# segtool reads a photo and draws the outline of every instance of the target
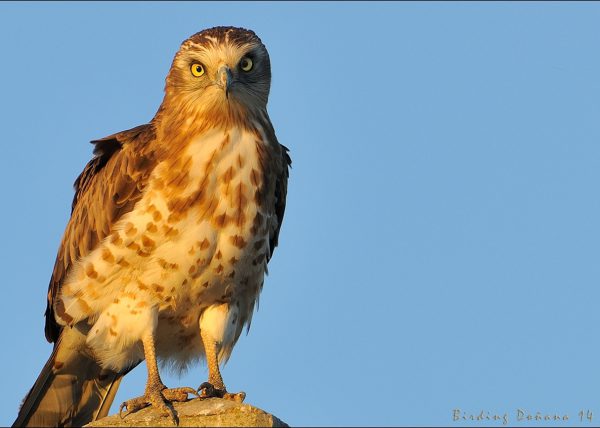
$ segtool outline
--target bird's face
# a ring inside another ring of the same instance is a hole
[[[165,101],[170,100],[171,104],[177,103],[192,111],[213,114],[225,114],[230,115],[232,111],[250,113],[266,109],[269,93],[271,76],[269,56],[260,39],[251,31],[229,27],[218,27],[197,33],[184,42],[176,55],[166,80]]]

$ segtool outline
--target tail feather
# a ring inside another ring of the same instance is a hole
[[[13,426],[36,426],[40,427],[55,426],[81,426],[107,415],[115,396],[122,377],[126,372],[119,373],[101,368],[85,350],[85,335],[75,328],[64,328],[56,342],[52,353],[35,383],[25,398]]]

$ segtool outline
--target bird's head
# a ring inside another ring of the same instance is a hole
[[[171,112],[189,117],[212,118],[217,120],[255,113],[266,110],[270,87],[271,75],[269,55],[261,40],[250,30],[232,27],[215,27],[195,34],[183,42],[174,59],[166,80],[165,93],[162,109],[168,108]]]

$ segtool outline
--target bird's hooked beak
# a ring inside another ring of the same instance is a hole
[[[231,83],[232,85],[233,77],[230,68],[226,65],[222,65],[217,71],[216,82],[225,92],[227,99]]]

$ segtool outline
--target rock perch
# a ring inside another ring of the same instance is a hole
[[[273,415],[251,405],[218,398],[200,399],[196,398],[183,403],[173,403],[175,411],[179,419],[179,427],[204,427],[208,426],[217,427],[237,426],[252,427],[289,427],[286,423]],[[118,414],[109,416],[84,426],[87,427],[125,427],[129,426],[150,427],[173,426],[169,418],[162,415],[159,409],[148,407],[128,415],[122,420]]]

